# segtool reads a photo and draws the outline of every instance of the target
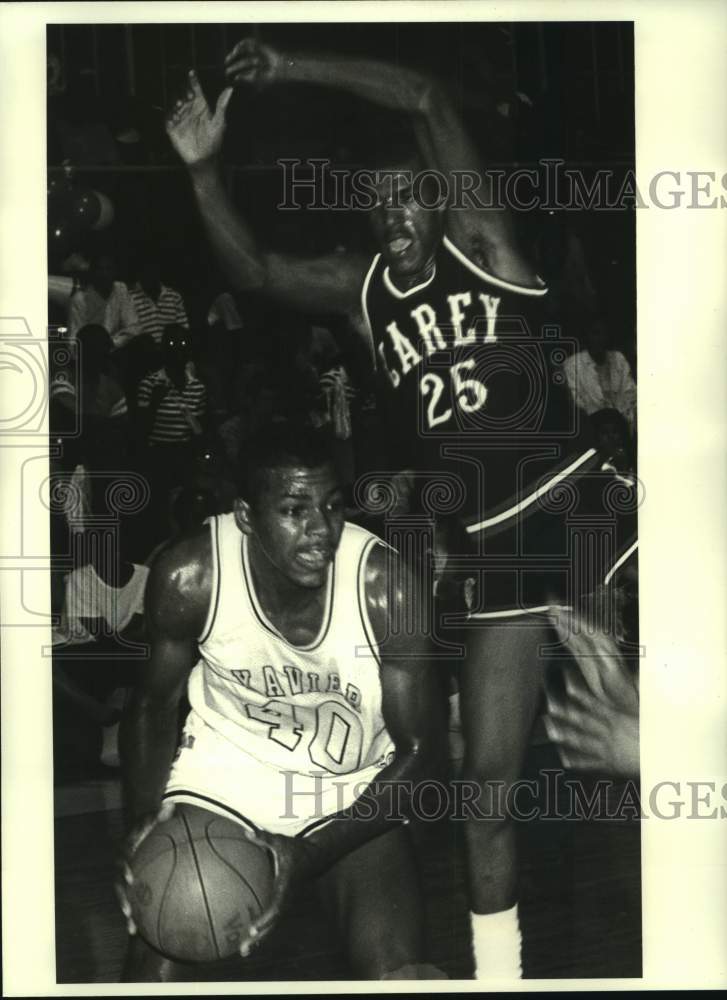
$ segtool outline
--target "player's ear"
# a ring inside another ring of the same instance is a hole
[[[235,499],[233,508],[235,521],[239,529],[244,533],[249,535],[253,533],[251,518],[251,511],[249,503],[245,500],[239,497]]]

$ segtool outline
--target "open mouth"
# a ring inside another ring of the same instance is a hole
[[[387,245],[389,253],[395,256],[399,256],[405,253],[412,245],[412,240],[406,237],[398,237],[393,240],[389,241]]]
[[[330,563],[332,556],[330,549],[320,549],[316,548],[299,552],[297,556],[298,561],[308,568],[318,570],[325,568]]]

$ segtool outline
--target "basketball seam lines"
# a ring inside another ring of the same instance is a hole
[[[232,872],[238,876],[247,887],[255,899],[262,914],[263,906],[255,890],[248,880],[217,850],[209,834],[208,825],[205,829],[205,837],[211,850],[220,861],[229,868]],[[227,839],[234,840],[234,838],[224,838]]]
[[[160,950],[163,951],[162,942],[162,927],[161,927],[165,901],[171,885],[174,873],[177,867],[178,855],[177,845],[172,837],[168,837],[174,854],[174,864],[170,872],[167,882],[162,893],[157,920],[157,940]]]
[[[181,813],[181,818],[187,832],[190,846],[199,882],[202,892],[202,896],[216,951],[219,959],[221,955],[214,924],[200,867],[189,824],[185,816]]]

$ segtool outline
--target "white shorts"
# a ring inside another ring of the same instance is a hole
[[[246,827],[291,836],[303,836],[327,823],[331,816],[351,806],[383,768],[380,762],[349,775],[335,775],[322,771],[311,775],[282,771],[251,756],[210,727],[192,710],[185,723],[184,731],[163,797],[164,801],[180,802],[204,808],[237,821]]]

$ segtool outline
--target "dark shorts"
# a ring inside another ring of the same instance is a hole
[[[446,563],[435,588],[442,604],[454,609],[457,605],[472,618],[496,621],[541,612],[553,606],[573,607],[610,582],[635,553],[637,545],[637,513],[640,497],[638,481],[631,477],[617,477],[601,470],[598,456],[576,476],[566,476],[549,487],[534,491],[519,501],[485,517],[443,518],[437,523],[438,545],[446,554]]]
[[[572,607],[614,579],[614,575],[636,552],[637,510],[642,496],[638,479],[603,470],[603,459],[591,447],[562,459],[557,465],[540,466],[525,488],[482,514],[473,500],[477,490],[461,490],[459,499],[447,485],[448,474],[416,473],[411,477],[406,503],[371,526],[423,576],[423,591],[436,596],[435,614],[455,616],[497,621],[545,611],[551,606]]]

